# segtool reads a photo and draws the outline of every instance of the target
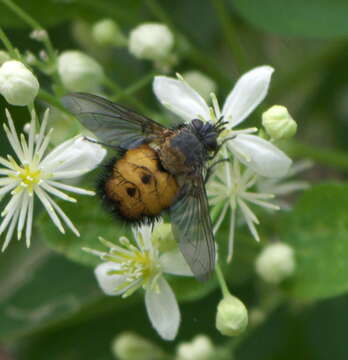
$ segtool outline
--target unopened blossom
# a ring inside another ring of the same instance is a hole
[[[296,134],[297,128],[297,124],[295,120],[291,116],[288,111],[286,107],[278,105],[274,105],[262,114],[262,124],[267,133],[271,138],[275,140],[288,139],[292,137]]]
[[[238,213],[242,216],[247,225],[249,230],[254,238],[259,242],[260,239],[255,225],[259,224],[259,220],[250,207],[249,204],[257,205],[261,207],[275,210],[279,210],[278,206],[267,201],[274,198],[273,194],[257,192],[252,190],[257,180],[258,176],[255,172],[248,168],[243,171],[238,160],[234,159],[233,164],[226,161],[221,165],[219,171],[215,171],[214,178],[208,183],[208,196],[212,205],[221,208],[220,214],[214,226],[214,231],[216,233],[227,213],[230,208],[230,224],[228,244],[228,253],[227,260],[231,262],[233,251],[233,246],[235,229]]]
[[[235,336],[240,334],[245,331],[248,324],[248,313],[246,308],[242,301],[241,301],[236,297],[230,294],[226,294],[223,298],[218,305],[216,317],[216,326],[220,333],[226,336]]]
[[[285,243],[277,242],[265,247],[256,259],[255,266],[257,274],[265,281],[273,284],[277,284],[293,274],[295,270],[295,260],[294,251],[292,247]]]
[[[132,294],[137,290],[141,288],[145,289],[145,304],[148,315],[153,326],[163,339],[169,340],[173,340],[177,333],[180,322],[180,314],[178,304],[174,293],[163,275],[166,273],[185,276],[192,276],[192,272],[178,249],[166,252],[160,252],[158,243],[152,240],[152,227],[144,225],[137,230],[133,229],[135,244],[131,243],[127,238],[123,237],[119,239],[119,245],[114,244],[102,239],[101,240],[109,249],[108,253],[89,249],[84,249],[98,256],[105,261],[94,270],[99,284],[102,290],[108,295],[119,295],[126,297]]]
[[[112,350],[117,359],[122,360],[161,360],[166,359],[166,355],[162,349],[155,344],[144,338],[135,333],[129,332],[125,332],[118,335],[115,339],[112,344]]]
[[[198,335],[193,338],[191,342],[180,343],[177,348],[175,360],[211,360],[214,358],[215,352],[214,346],[211,341],[207,336],[203,335]]]
[[[166,25],[158,23],[145,23],[138,26],[131,31],[129,37],[129,42],[128,44],[130,53],[136,57],[140,59],[146,59],[156,61],[161,60],[167,57],[170,53],[174,44],[174,37],[171,31]]]
[[[94,59],[80,51],[74,50],[62,52],[58,58],[58,72],[62,81],[64,86],[70,91],[94,91],[98,89],[104,77],[104,73],[100,64]]]
[[[24,64],[19,61],[15,60],[10,60],[5,62],[4,62],[0,68],[0,93],[6,100],[9,104],[19,106],[24,106],[32,104],[39,91],[39,83],[34,75]]]
[[[102,19],[94,24],[92,28],[92,34],[93,38],[97,44],[106,46],[107,45],[121,46],[126,45],[127,41],[126,37],[122,33],[118,25],[114,20],[110,19]]]
[[[254,128],[235,130],[235,127],[244,121],[266,96],[274,69],[269,66],[260,66],[244,74],[238,81],[227,97],[221,111],[215,96],[213,96],[213,108],[210,107],[198,92],[193,89],[183,78],[179,76],[175,79],[163,76],[156,76],[154,81],[153,88],[155,94],[161,103],[186,121],[190,121],[197,118],[207,121],[216,121],[222,117],[227,122],[225,131],[221,136],[225,139],[229,139],[226,144],[230,151],[243,163],[261,175],[269,177],[277,177],[284,176],[287,172],[291,164],[291,160],[283,152],[270,142],[256,135],[251,135],[258,130]]]
[[[4,127],[8,140],[14,152],[15,156],[0,157],[0,199],[4,199],[5,195],[9,194],[10,198],[1,214],[0,235],[7,231],[2,248],[2,252],[6,249],[15,231],[17,230],[17,239],[21,239],[23,231],[25,233],[26,245],[30,246],[35,198],[39,199],[51,219],[61,232],[65,232],[63,223],[79,237],[79,232],[54,199],[54,197],[71,202],[76,202],[76,199],[66,194],[66,192],[87,195],[94,195],[94,192],[70,185],[64,184],[64,180],[80,176],[95,168],[103,159],[106,152],[100,146],[86,141],[81,137],[75,137],[66,141],[54,149],[47,153],[51,131],[45,135],[47,125],[48,109],[45,113],[40,128],[36,132],[36,112],[32,112],[28,138],[23,133],[18,136],[10,113],[6,110],[7,123]]]

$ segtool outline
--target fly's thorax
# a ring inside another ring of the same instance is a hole
[[[180,128],[173,136],[167,138],[165,142],[159,147],[158,153],[163,167],[169,172],[175,175],[188,174],[193,173],[195,168],[202,166],[207,158],[207,150],[193,131],[187,126]]]

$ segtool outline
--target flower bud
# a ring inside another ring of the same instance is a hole
[[[213,359],[215,351],[212,343],[208,337],[204,335],[197,335],[191,342],[183,343],[179,344],[175,360],[209,360]]]
[[[246,328],[248,323],[248,313],[246,308],[244,304],[236,297],[230,294],[225,296],[219,303],[217,308],[216,323],[216,327],[220,332],[222,334],[228,336],[233,336],[238,335],[243,332]]]
[[[117,358],[121,360],[164,360],[165,356],[164,352],[158,347],[154,344],[141,337],[136,334],[129,332],[125,332],[127,333],[123,333],[114,340],[112,347],[113,352]]]
[[[41,29],[37,30],[33,30],[30,35],[30,38],[34,40],[42,42],[47,40],[48,39],[48,35],[46,31],[47,30]]]
[[[11,59],[11,58],[7,52],[3,50],[0,50],[0,66],[7,61]]]
[[[266,131],[271,138],[277,140],[283,139],[287,139],[292,137],[296,134],[297,128],[297,124],[293,118],[290,115],[286,107],[278,105],[275,105],[262,114],[262,123]]]
[[[210,93],[215,93],[216,89],[216,85],[214,81],[202,73],[198,71],[189,71],[185,73],[184,72],[183,77],[188,84],[193,88],[207,101],[210,97]]]
[[[131,31],[129,39],[129,51],[136,57],[142,59],[155,60],[159,60],[164,58],[169,55],[174,43],[174,39],[173,35],[167,26],[157,23],[146,23],[136,27],[136,28]]]
[[[34,100],[38,93],[39,89],[39,82],[30,70],[24,66],[24,64],[18,61],[14,60],[10,60],[5,62],[0,68],[0,92],[5,98],[8,103],[12,105],[25,106],[31,104]]]
[[[93,25],[92,30],[92,35],[96,43],[100,45],[107,45],[122,46],[126,44],[127,40],[121,31],[118,25],[113,20],[109,19],[104,19],[99,21]]]
[[[70,91],[92,91],[97,89],[102,81],[104,76],[103,69],[94,59],[79,51],[65,51],[58,57],[58,72],[65,87]]]
[[[286,278],[292,275],[295,269],[295,265],[294,252],[292,248],[286,244],[282,243],[276,243],[268,246],[264,248],[257,258],[255,263],[256,271],[261,278],[265,281],[273,284],[277,284]]]

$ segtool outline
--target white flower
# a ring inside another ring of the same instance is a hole
[[[38,81],[31,71],[25,67],[25,65],[18,61],[14,60],[10,60],[5,62],[4,62],[0,68],[0,92],[5,98],[8,103],[12,105],[25,106],[31,104],[34,100],[38,93],[39,89],[39,85]]]
[[[151,226],[142,225],[138,231],[133,230],[136,246],[132,245],[126,237],[119,238],[120,246],[101,239],[104,244],[110,248],[109,252],[105,253],[89,249],[84,249],[103,258],[102,259],[108,261],[99,265],[95,270],[96,277],[102,290],[108,295],[121,295],[125,297],[130,295],[139,288],[145,288],[145,303],[148,315],[153,326],[162,337],[167,340],[173,340],[177,333],[180,322],[180,314],[178,304],[176,300],[175,295],[167,282],[163,276],[164,273],[187,276],[192,276],[192,273],[178,249],[167,252],[161,254],[156,243],[152,241]]]
[[[229,162],[225,161],[219,172],[215,171],[214,179],[208,185],[208,194],[211,204],[221,208],[221,212],[214,226],[214,234],[218,230],[229,208],[231,213],[230,224],[228,252],[227,261],[231,261],[233,252],[233,246],[237,212],[241,213],[251,233],[258,242],[260,239],[256,229],[255,224],[259,224],[259,220],[253,212],[247,203],[250,203],[275,210],[279,210],[279,207],[265,200],[274,198],[273,194],[253,192],[250,190],[254,186],[258,176],[255,172],[248,168],[242,173],[239,161],[234,158],[233,165]]]
[[[174,44],[174,38],[172,33],[169,28],[165,25],[157,23],[145,23],[138,26],[131,31],[129,38],[129,51],[136,57],[142,59],[155,60],[160,60],[168,56]]]
[[[267,282],[274,284],[277,284],[293,274],[295,269],[295,265],[294,250],[287,244],[278,242],[267,246],[262,251],[257,258],[255,263],[256,271],[261,278]]]
[[[80,51],[65,51],[58,57],[58,71],[64,86],[70,91],[94,91],[98,88],[104,77],[104,73],[102,67],[94,59]]]
[[[187,121],[197,118],[207,121],[215,121],[222,116],[227,123],[225,135],[232,140],[227,142],[227,146],[240,161],[261,175],[272,177],[279,177],[286,174],[291,164],[291,160],[273,144],[259,137],[249,134],[256,131],[256,128],[240,130],[234,130],[234,127],[240,124],[259,104],[267,94],[271,77],[274,70],[271,66],[260,66],[246,73],[239,79],[227,98],[221,112],[216,99],[213,95],[213,111],[199,94],[180,77],[178,80],[163,76],[156,76],[153,85],[154,93],[162,104]]]
[[[73,138],[65,142],[45,155],[50,139],[51,131],[45,136],[48,114],[48,110],[46,111],[38,133],[36,133],[36,117],[33,111],[29,130],[28,141],[23,134],[17,135],[10,113],[6,110],[8,125],[4,124],[6,134],[16,156],[17,160],[11,156],[0,157],[0,164],[4,167],[0,168],[0,199],[10,192],[11,197],[1,214],[3,218],[0,227],[0,235],[7,229],[5,241],[2,247],[2,252],[7,248],[17,225],[17,236],[20,240],[25,227],[26,245],[30,247],[31,232],[33,219],[34,195],[38,197],[53,222],[61,232],[65,232],[62,221],[79,237],[79,232],[57,203],[53,200],[52,195],[67,201],[76,202],[74,198],[67,195],[64,191],[87,195],[94,195],[94,193],[80,188],[62,183],[61,179],[75,178],[95,168],[104,158],[106,151],[99,146],[85,141],[80,137]]]
[[[179,344],[177,348],[177,352],[175,360],[208,360],[213,359],[215,351],[214,347],[211,341],[207,336],[203,335],[197,335],[191,342],[187,342]]]

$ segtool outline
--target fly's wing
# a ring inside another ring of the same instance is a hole
[[[215,245],[208,205],[207,195],[205,189],[203,177],[200,172],[194,179],[191,184],[187,184],[187,188],[185,189],[183,194],[175,204],[170,209],[170,216],[174,235],[179,244],[182,253],[196,278],[202,282],[210,278],[215,266]]]
[[[146,140],[151,140],[159,136],[165,128],[156,122],[146,117],[126,108],[101,97],[85,93],[72,93],[62,98],[62,103],[65,108],[74,114],[85,127],[97,136],[98,139],[105,144],[117,147],[120,146],[127,148],[138,146]]]

